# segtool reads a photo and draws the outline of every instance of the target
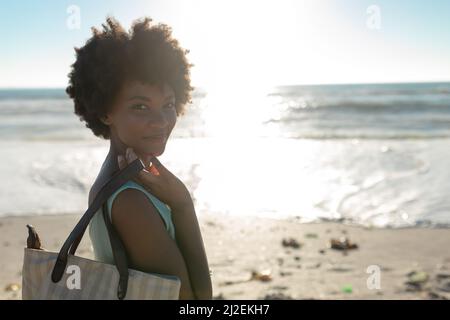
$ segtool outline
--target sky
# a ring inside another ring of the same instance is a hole
[[[67,75],[75,58],[73,47],[81,47],[91,35],[91,26],[101,27],[107,15],[113,15],[127,30],[135,19],[148,15],[156,23],[165,23],[171,27],[181,46],[189,50],[188,59],[194,66],[191,72],[193,86],[223,88],[231,86],[249,89],[263,86],[307,84],[450,81],[450,1],[438,0],[431,2],[416,0],[328,0],[213,0],[139,0],[55,1],[47,0],[8,1],[0,0],[0,87],[7,88],[29,87],[38,88],[67,86]]]

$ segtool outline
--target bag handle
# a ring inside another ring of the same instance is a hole
[[[119,272],[119,277],[118,290],[117,294],[119,299],[122,300],[126,295],[128,284],[128,260],[125,248],[123,244],[108,215],[107,206],[106,201],[103,206],[103,217],[108,233],[112,250],[113,255],[116,266]]]
[[[106,183],[102,187],[93,201],[72,231],[64,243],[59,252],[54,266],[52,271],[51,278],[54,283],[59,282],[63,275],[67,265],[68,253],[72,246],[76,241],[78,242],[74,248],[74,253],[79,242],[78,237],[83,235],[90,221],[97,211],[118,188],[138,174],[145,167],[141,160],[137,158],[122,170],[113,175],[113,177]],[[123,267],[125,261],[116,261],[116,266],[121,276],[119,283],[118,296],[123,298],[126,291],[126,287],[123,280],[126,274],[126,279],[128,279],[128,267],[125,259],[126,272]],[[114,251],[120,252],[120,245],[118,250],[113,250],[114,258],[126,256],[125,252],[122,254],[114,254]],[[108,228],[108,232],[111,240],[111,235]],[[114,240],[116,246],[118,242]],[[114,238],[114,234],[112,234],[112,238]]]

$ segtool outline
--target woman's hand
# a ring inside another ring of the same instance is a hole
[[[146,164],[150,162],[149,166],[142,170],[134,180],[145,188],[149,190],[152,194],[165,203],[173,210],[174,209],[183,208],[184,206],[192,204],[192,200],[188,190],[181,180],[179,179],[161,164],[161,163],[155,156],[150,156],[146,159],[139,159]],[[118,157],[118,165],[121,170],[137,158],[137,157],[132,148],[127,148],[125,156],[120,154]]]

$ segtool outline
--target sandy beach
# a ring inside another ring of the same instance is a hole
[[[286,220],[218,215],[203,215],[199,217],[210,267],[213,271],[213,293],[215,299],[420,299],[450,299],[450,229],[411,228],[405,229],[372,229],[335,223],[321,223],[301,224]],[[0,299],[21,299],[21,272],[23,257],[23,248],[26,244],[27,223],[34,225],[41,237],[44,247],[49,250],[58,251],[64,240],[78,220],[81,215],[70,215],[50,216],[6,217],[0,219]],[[330,247],[330,240],[345,237],[352,243],[356,244],[359,248],[348,250],[338,250]],[[366,269],[373,264],[380,269],[379,287],[368,287],[369,274]],[[77,254],[84,257],[93,258],[88,234],[81,243]]]

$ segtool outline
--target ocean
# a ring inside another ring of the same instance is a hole
[[[257,216],[305,222],[332,220],[375,227],[450,226],[450,83],[416,83],[412,84],[369,84],[347,85],[281,86],[260,90],[241,88],[221,90],[195,89],[193,103],[179,120],[160,160],[187,185],[193,197],[198,215],[206,212]],[[109,142],[94,136],[74,114],[72,102],[61,89],[0,89],[0,216],[83,213],[86,209],[89,190],[109,149]]]

